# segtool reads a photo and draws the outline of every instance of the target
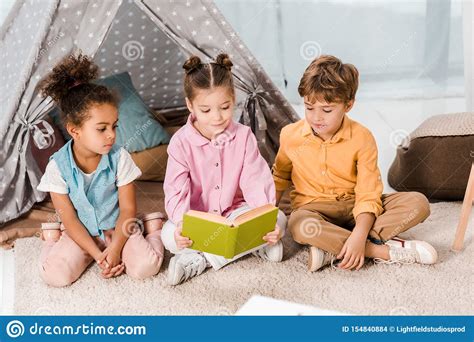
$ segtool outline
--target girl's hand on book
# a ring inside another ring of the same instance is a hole
[[[263,238],[263,240],[267,242],[270,245],[274,245],[279,241],[281,237],[280,234],[281,230],[277,224],[275,227],[275,230],[266,234]]]
[[[177,246],[177,248],[181,250],[182,249],[191,247],[191,246],[193,242],[187,237],[185,237],[181,235],[182,229],[182,223],[179,223],[175,231],[174,236]]]

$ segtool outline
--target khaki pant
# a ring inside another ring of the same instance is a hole
[[[335,255],[339,253],[355,225],[355,220],[352,214],[354,206],[354,199],[341,200],[337,201],[320,201],[307,204],[295,209],[290,215],[288,227],[295,241],[301,244],[314,246]],[[423,194],[416,192],[398,192],[400,193],[386,194],[382,195],[382,204],[384,211],[376,220],[368,236],[369,240],[375,243],[381,244],[425,220],[430,214],[429,202]]]

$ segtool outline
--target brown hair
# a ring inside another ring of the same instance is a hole
[[[183,68],[185,69],[184,88],[185,96],[191,101],[195,97],[197,89],[210,89],[216,87],[226,87],[234,97],[235,93],[231,69],[233,65],[228,55],[223,52],[216,57],[215,62],[204,64],[202,63],[200,58],[196,56],[192,56],[184,63]]]
[[[80,127],[87,118],[87,111],[95,104],[103,104],[107,103],[118,107],[118,99],[107,87],[90,82],[98,77],[98,66],[87,56],[80,54],[77,56],[71,55],[66,57],[58,64],[53,69],[39,85],[42,95],[51,97],[60,110],[62,118],[64,124],[69,123]]]
[[[335,102],[341,102],[346,104],[354,99],[358,88],[359,79],[359,73],[355,66],[351,64],[344,64],[341,60],[336,57],[328,55],[322,55],[312,61],[305,71],[300,81],[298,91],[301,97],[307,96],[311,102],[318,100],[323,100],[328,103]]]

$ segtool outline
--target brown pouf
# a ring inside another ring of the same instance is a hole
[[[396,157],[389,170],[388,181],[391,187],[398,191],[417,191],[423,193],[431,200],[463,200],[471,167],[474,160],[474,113],[465,113],[448,114],[433,116],[422,123],[415,131],[411,133],[407,141],[403,145],[398,147]]]

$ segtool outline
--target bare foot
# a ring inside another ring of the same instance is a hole
[[[4,249],[5,250],[9,250],[14,248],[14,242],[7,240],[7,241],[0,243],[0,248]]]
[[[7,229],[0,231],[0,247],[6,249],[10,249],[14,247],[14,241],[19,238],[29,237],[36,236],[40,236],[41,230],[40,228],[7,228]]]
[[[3,231],[0,231],[0,247],[4,249],[9,249],[13,248],[13,246],[11,242],[9,241],[9,237],[7,233]]]

